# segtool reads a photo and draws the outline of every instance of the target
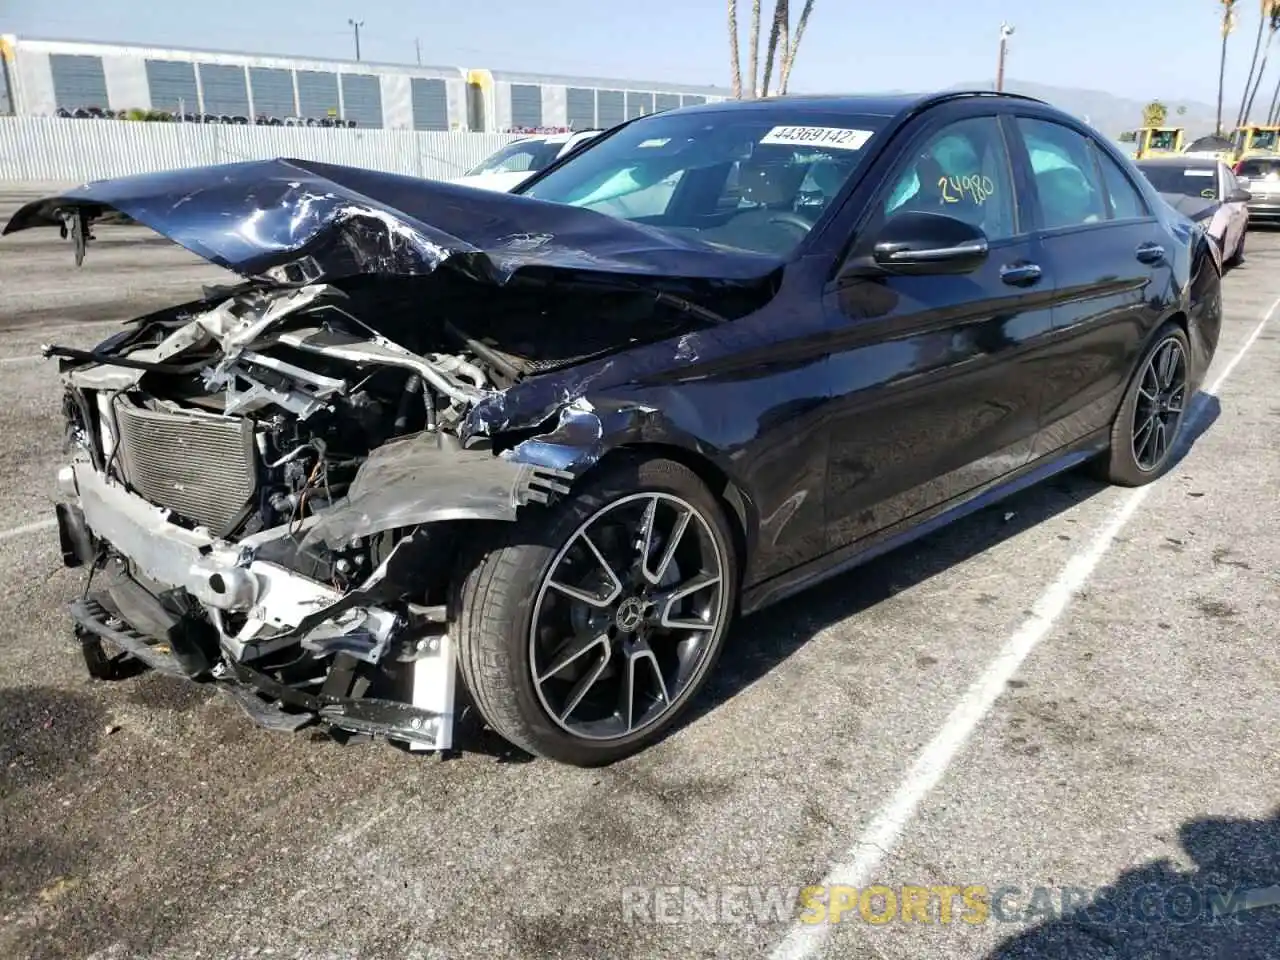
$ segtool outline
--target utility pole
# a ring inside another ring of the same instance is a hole
[[[360,47],[360,29],[364,24],[364,20],[357,20],[349,18],[348,23],[352,26],[354,31],[355,53],[355,58],[358,62],[361,58]]]
[[[1002,92],[1004,83],[1005,64],[1008,44],[1008,39],[1015,31],[1014,26],[1007,23],[1002,23],[1000,29],[997,70],[996,75],[995,88],[996,92]]]
[[[420,38],[415,38],[415,48],[417,65],[421,66],[422,62],[421,45]]]

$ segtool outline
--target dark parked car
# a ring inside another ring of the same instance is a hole
[[[226,686],[261,723],[290,729],[317,722],[432,748],[449,747],[458,703],[470,702],[499,733],[529,751],[578,765],[610,762],[655,741],[688,704],[713,668],[735,614],[748,614],[1029,484],[1090,460],[1116,484],[1141,485],[1162,474],[1220,335],[1220,261],[1202,231],[1167,207],[1128,161],[1090,128],[1036,100],[986,93],[916,97],[789,98],[681,109],[625,123],[541,172],[511,195],[299,160],[255,162],[99,182],[23,207],[5,232],[47,224],[67,230],[82,257],[94,222],[137,220],[247,280],[138,319],[91,351],[49,347],[61,361],[72,463],[61,471],[58,514],[65,561],[94,571],[72,614],[92,673],[111,677],[120,657]]]

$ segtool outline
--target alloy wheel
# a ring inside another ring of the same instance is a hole
[[[726,558],[709,519],[696,507],[672,493],[648,492],[629,495],[606,505],[580,525],[554,557],[536,595],[531,623],[529,662],[537,698],[553,722],[573,736],[595,741],[618,740],[652,726],[684,700],[703,672],[729,620]]]
[[[1152,352],[1144,369],[1139,384],[1132,433],[1132,453],[1139,470],[1148,473],[1158,469],[1168,455],[1183,416],[1187,384],[1187,360],[1181,341],[1175,337],[1168,337]]]

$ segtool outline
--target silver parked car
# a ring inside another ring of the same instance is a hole
[[[1235,172],[1240,182],[1251,194],[1247,212],[1251,223],[1280,224],[1280,155],[1246,157],[1236,164]]]

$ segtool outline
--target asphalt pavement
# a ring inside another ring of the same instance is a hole
[[[1280,957],[1280,445],[1280,313],[1259,327],[1280,297],[1280,234],[1251,233],[1248,261],[1226,278],[1224,333],[1188,450],[1172,474],[1140,493],[1103,487],[1077,473],[1059,478],[741,623],[694,715],[659,746],[609,769],[585,771],[527,759],[471,727],[455,760],[407,753],[383,744],[341,746],[321,735],[266,733],[213,690],[146,673],[109,684],[87,679],[64,612],[81,579],[61,566],[49,501],[61,443],[57,374],[37,356],[41,342],[91,345],[128,317],[181,300],[228,275],[137,229],[103,228],[81,269],[54,231],[0,238],[0,570],[10,586],[0,594],[0,957],[211,958],[747,958]],[[29,194],[0,187],[0,219]]]

